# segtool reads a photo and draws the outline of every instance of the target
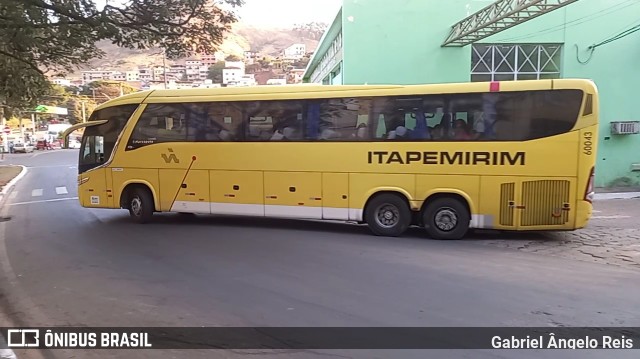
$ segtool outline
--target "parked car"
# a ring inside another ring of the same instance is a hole
[[[27,142],[17,142],[19,143],[14,143],[13,150],[16,153],[20,152],[23,153],[30,153],[34,151],[34,147],[31,143]]]
[[[81,147],[81,143],[77,140],[71,139],[69,141],[68,148],[73,149],[79,149]]]

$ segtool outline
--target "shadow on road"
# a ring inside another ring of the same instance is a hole
[[[322,233],[367,235],[373,235],[365,224],[360,224],[349,222],[308,220],[234,216],[214,215],[193,215],[170,213],[155,214],[151,223],[145,225],[156,226],[160,225],[210,227],[213,231],[218,226],[240,229],[250,227],[254,229],[273,229],[299,231],[310,231]],[[504,240],[547,242],[557,242],[560,240],[548,233],[532,232],[510,232],[487,230],[471,230],[463,241]],[[401,238],[410,239],[431,240],[424,229],[417,227],[411,227]],[[104,222],[114,225],[132,224],[127,214]]]

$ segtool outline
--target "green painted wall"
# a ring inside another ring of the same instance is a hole
[[[640,115],[637,104],[640,97],[640,31],[596,48],[588,63],[580,64],[590,58],[587,47],[600,42],[640,24],[640,0],[581,0],[575,3],[488,38],[480,42],[493,43],[498,42],[523,43],[560,42],[564,43],[562,61],[562,78],[590,78],[597,84],[600,95],[600,130],[596,182],[597,186],[602,187],[633,185],[640,185],[640,172],[631,172],[631,164],[640,163],[640,135],[611,135],[610,121],[640,121]],[[576,55],[576,44],[579,50]]]
[[[640,185],[640,172],[631,171],[631,164],[640,164],[640,135],[610,135],[610,121],[640,121],[640,115],[636,105],[640,97],[640,31],[613,42],[597,47],[587,63],[583,64],[589,57],[587,47],[607,39],[640,23],[640,0],[580,0],[575,3],[480,41],[480,43],[562,43],[561,72],[563,78],[588,78],[594,80],[600,90],[601,112],[601,126],[596,181],[597,186]],[[344,64],[342,70],[343,84],[401,84],[465,82],[470,80],[471,60],[471,45],[460,48],[442,48],[441,44],[449,33],[451,25],[490,4],[494,0],[343,0],[342,20]],[[576,55],[576,44],[580,50]]]
[[[468,0],[345,0],[343,5],[344,77],[344,84],[409,84],[469,81],[470,48],[441,48],[440,46],[448,34],[451,25],[466,16],[465,6]]]

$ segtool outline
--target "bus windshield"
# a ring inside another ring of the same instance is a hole
[[[105,120],[109,121],[101,125],[88,127],[85,131],[80,149],[79,168],[80,173],[84,172],[101,165],[108,161],[112,153],[119,136],[128,120],[139,105],[124,105],[96,111],[91,115],[89,121]]]

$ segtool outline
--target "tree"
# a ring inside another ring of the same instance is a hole
[[[242,57],[241,59],[239,56],[232,54],[225,58],[225,61],[233,62],[242,61]]]
[[[310,61],[310,57],[308,56],[306,56],[301,59],[294,62],[293,65],[296,68],[306,68],[308,65]]]
[[[136,89],[124,82],[116,81],[101,81],[92,82],[84,86],[80,92],[80,94],[93,98],[95,97],[97,103],[101,103],[120,96],[136,92]]]
[[[90,115],[96,107],[97,105],[93,100],[93,99],[87,96],[75,96],[70,98],[66,104],[66,106],[69,112],[69,122],[72,124],[79,123],[83,121],[83,119],[88,119]],[[82,112],[83,110],[83,101],[84,103],[84,117]]]
[[[212,80],[213,83],[222,83],[223,81],[223,70],[225,67],[225,62],[223,61],[218,61],[213,65],[209,67],[208,79]]]
[[[128,0],[122,5],[107,4],[99,7],[100,0],[1,0],[0,5],[0,104],[15,109],[24,109],[34,106],[39,98],[47,94],[50,86],[44,74],[63,74],[90,60],[105,55],[95,45],[98,41],[108,40],[121,47],[135,49],[163,48],[170,59],[187,56],[194,52],[213,53],[223,41],[225,34],[236,20],[233,8],[242,5],[243,0],[225,0],[219,1],[201,0]],[[222,5],[231,5],[226,10]]]

